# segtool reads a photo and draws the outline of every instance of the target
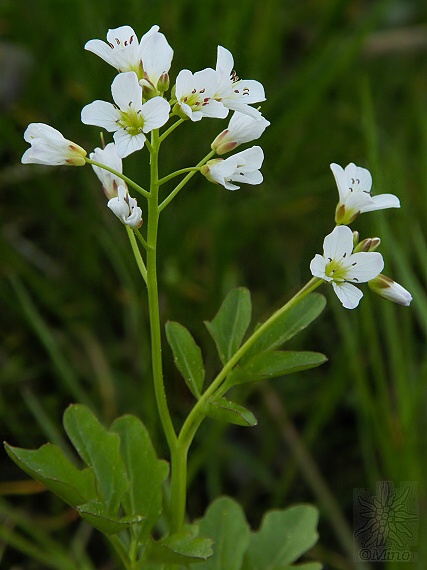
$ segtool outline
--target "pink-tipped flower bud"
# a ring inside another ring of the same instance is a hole
[[[412,300],[412,295],[404,288],[402,286],[383,274],[379,274],[378,276],[368,282],[370,289],[386,299],[398,304],[405,306],[409,306]]]
[[[254,117],[235,111],[232,117],[227,128],[218,135],[212,143],[211,147],[219,156],[232,150],[241,144],[253,141],[259,138],[270,124],[259,112],[256,117]]]
[[[380,238],[376,237],[372,238],[367,238],[358,243],[354,249],[354,253],[359,252],[368,252],[375,251],[379,246],[381,242]]]

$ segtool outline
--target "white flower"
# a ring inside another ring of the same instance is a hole
[[[118,191],[118,195],[108,201],[107,205],[120,220],[131,228],[136,229],[140,227],[142,223],[142,210],[138,207],[136,199],[132,198],[124,186],[119,186]]]
[[[259,170],[262,164],[264,156],[262,149],[258,146],[255,146],[224,159],[214,159],[209,161],[201,168],[201,172],[206,178],[212,182],[223,185],[227,190],[236,190],[241,187],[231,182],[245,183],[253,185],[260,184],[263,180],[263,176]]]
[[[200,121],[203,117],[224,118],[228,115],[228,109],[221,103],[213,98],[218,88],[218,75],[212,68],[207,68],[194,74],[188,70],[181,70],[176,78],[175,95],[177,100],[176,109],[182,116],[190,118],[193,121]]]
[[[112,83],[111,90],[115,105],[104,101],[97,100],[84,107],[81,114],[82,123],[103,127],[110,132],[114,132],[113,138],[116,144],[116,150],[119,157],[123,158],[143,147],[146,139],[144,134],[165,124],[168,120],[170,107],[166,100],[161,97],[155,97],[142,104],[142,89],[134,72],[125,72],[116,76]]]
[[[32,163],[46,165],[60,165],[83,166],[85,162],[86,151],[81,147],[75,143],[64,138],[62,134],[51,126],[41,123],[31,123],[27,128],[24,134],[25,141],[31,144],[30,148],[26,150],[20,161],[25,164]]]
[[[250,104],[260,102],[265,100],[265,94],[263,86],[260,82],[253,80],[240,80],[233,69],[234,63],[232,54],[222,46],[218,46],[217,53],[217,58],[216,71],[219,81],[219,85],[215,95],[215,99],[222,102],[225,107],[251,116],[255,118],[260,118],[259,112],[255,109],[249,106]]]
[[[399,200],[395,195],[389,194],[384,194],[376,196],[371,196],[372,177],[370,173],[367,169],[359,167],[351,163],[344,169],[339,165],[332,163],[330,166],[337,184],[339,195],[339,202],[336,209],[335,220],[337,224],[350,224],[360,213],[389,208],[397,208],[401,206]]]
[[[218,135],[212,143],[211,147],[219,155],[227,153],[241,144],[253,141],[259,138],[270,124],[259,112],[260,117],[256,118],[236,111],[230,120],[228,127]]]
[[[378,276],[368,282],[368,284],[372,291],[393,302],[405,306],[409,306],[412,300],[412,295],[403,287],[399,284],[383,274],[379,274]]]
[[[346,226],[338,226],[324,239],[324,256],[317,254],[310,263],[310,269],[313,275],[331,283],[336,294],[345,308],[356,308],[363,294],[359,289],[349,282],[360,283],[372,280],[382,271],[384,264],[381,254],[376,252],[363,252],[353,253],[353,234],[350,228]]]
[[[121,173],[123,172],[122,159],[117,155],[116,146],[114,143],[109,143],[102,149],[98,147],[93,152],[89,154],[89,158],[95,161],[105,165]],[[101,183],[105,195],[110,199],[117,196],[118,187],[121,185],[127,188],[126,183],[120,178],[108,171],[98,166],[92,165],[94,171]]]
[[[139,44],[138,39],[133,29],[129,26],[122,26],[117,28],[108,30],[107,37],[107,43],[98,39],[90,40],[84,45],[85,49],[94,53],[121,72],[134,71],[141,79],[143,76],[141,47],[146,39],[152,34],[159,30],[159,26],[153,26],[142,38]]]
[[[159,93],[167,90],[169,81],[168,78],[168,73],[170,69],[173,56],[173,51],[166,39],[165,36],[152,28],[152,30],[141,39],[140,50],[142,59],[143,73],[143,78],[140,84],[153,96],[158,95]]]

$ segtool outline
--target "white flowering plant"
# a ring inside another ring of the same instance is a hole
[[[371,196],[372,179],[369,171],[351,163],[344,169],[333,163],[331,167],[339,192],[334,229],[324,239],[323,254],[316,254],[310,263],[311,279],[288,301],[263,322],[251,327],[252,308],[250,292],[245,288],[231,289],[215,316],[205,324],[218,352],[218,369],[214,378],[207,378],[202,352],[186,326],[172,320],[165,323],[165,334],[174,362],[195,402],[180,428],[169,410],[167,379],[164,375],[162,337],[157,279],[158,233],[160,216],[195,175],[234,192],[243,184],[258,185],[264,180],[261,171],[264,153],[258,144],[222,158],[239,146],[258,140],[270,123],[256,105],[265,101],[264,87],[257,80],[239,80],[234,70],[234,59],[227,49],[218,45],[216,66],[193,73],[183,68],[172,83],[169,74],[174,51],[155,25],[140,39],[129,25],[107,31],[107,42],[91,39],[84,47],[118,70],[111,86],[112,101],[97,100],[86,105],[81,112],[82,123],[100,127],[113,134],[113,141],[88,153],[51,126],[32,122],[23,136],[30,145],[22,157],[22,163],[78,166],[91,165],[101,184],[109,208],[123,225],[147,294],[151,336],[151,366],[156,406],[169,452],[166,460],[158,458],[147,430],[140,418],[124,414],[105,429],[87,406],[78,403],[67,407],[63,419],[65,430],[84,466],[77,469],[58,446],[48,443],[34,451],[6,445],[7,453],[17,465],[75,509],[83,519],[105,535],[126,570],[184,568],[196,563],[203,570],[216,568],[242,570],[293,568],[293,564],[317,541],[317,509],[304,504],[266,513],[258,532],[251,531],[240,505],[231,498],[221,497],[209,506],[203,518],[191,522],[186,515],[187,481],[187,460],[194,437],[206,417],[250,428],[258,422],[250,410],[226,397],[232,387],[259,382],[319,366],[327,360],[320,352],[282,350],[287,341],[314,321],[324,309],[326,298],[314,291],[324,283],[330,284],[345,309],[356,309],[363,295],[360,285],[367,283],[372,291],[396,303],[408,306],[413,298],[406,289],[381,273],[385,263],[379,251],[380,238],[361,239],[349,226],[361,213],[400,206],[398,198],[390,194]],[[160,176],[161,144],[185,123],[227,118],[232,112],[230,120],[210,145],[210,151],[193,166]],[[149,181],[141,185],[123,174],[123,159],[139,151],[149,160]],[[311,570],[321,569],[321,563],[311,562],[301,567]]]

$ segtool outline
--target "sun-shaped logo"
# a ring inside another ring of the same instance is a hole
[[[401,483],[399,488],[395,488],[391,481],[377,482],[376,495],[371,496],[367,490],[359,489],[355,492],[354,511],[354,536],[360,548],[364,550],[366,560],[366,550],[374,549],[377,556],[380,549],[383,554],[382,559],[386,559],[387,553],[396,552],[410,551],[410,546],[417,544],[419,519],[416,488],[416,484],[411,482]]]

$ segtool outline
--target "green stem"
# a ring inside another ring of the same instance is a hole
[[[132,250],[139,270],[146,284],[147,282],[147,270],[141,255],[141,253],[138,247],[135,236],[135,232],[127,225],[125,225],[126,230],[130,241]]]
[[[146,251],[147,249],[148,251],[149,247],[146,241],[141,234],[138,228],[137,230],[134,230],[136,236]]]
[[[137,184],[132,180],[126,176],[108,166],[93,160],[86,157],[85,158],[86,163],[99,167],[111,173],[125,181],[127,184],[136,190],[141,194],[147,198],[149,197],[149,193],[143,188]]]
[[[159,206],[159,213],[169,204],[178,193],[181,190],[200,168],[202,166],[211,158],[215,155],[215,151],[212,151],[207,155],[194,167],[198,170],[193,170],[187,174],[184,178],[168,196]]]
[[[134,565],[130,560],[127,552],[123,544],[117,535],[106,535],[114,549],[118,555],[126,570],[132,570]]]
[[[221,388],[227,376],[257,339],[279,318],[301,300],[323,283],[322,279],[313,277],[299,292],[260,326],[254,332],[224,366],[220,372],[200,398],[191,411],[183,425],[178,438],[176,449],[172,456],[171,502],[172,522],[173,531],[177,532],[181,529],[184,522],[186,494],[186,459],[190,445],[198,428],[205,417],[204,408],[210,401],[222,395]]]
[[[173,425],[167,402],[163,378],[161,347],[161,334],[158,295],[157,274],[157,238],[159,218],[158,195],[159,190],[158,179],[158,160],[159,138],[158,129],[151,132],[151,143],[152,151],[150,157],[150,192],[148,201],[147,256],[147,284],[151,338],[153,380],[157,405],[160,418],[167,442],[171,451],[175,448],[177,437]]]
[[[187,167],[189,168],[184,168],[176,171],[164,177],[159,180],[159,185],[162,185],[170,180],[175,177],[185,173],[192,172],[196,172],[200,170],[200,167]]]

